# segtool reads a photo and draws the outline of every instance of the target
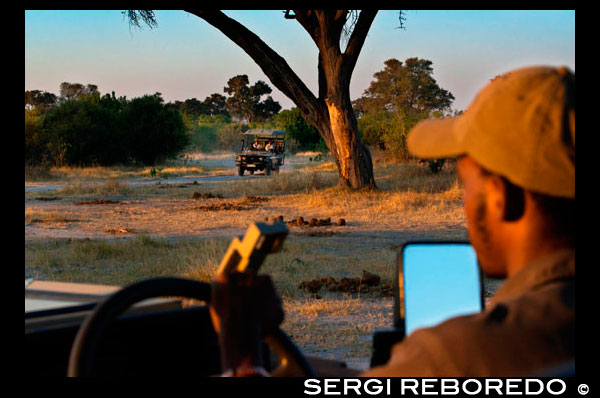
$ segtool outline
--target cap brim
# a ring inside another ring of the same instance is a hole
[[[415,156],[421,158],[445,158],[458,156],[464,154],[464,148],[462,142],[462,138],[456,128],[456,123],[459,117],[448,118],[431,120],[431,119],[419,122],[409,133],[407,139],[407,146],[409,151]]]

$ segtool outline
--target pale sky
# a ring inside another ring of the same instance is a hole
[[[292,101],[279,92],[247,54],[217,30],[200,18],[182,11],[170,10],[156,11],[158,28],[131,28],[119,10],[26,10],[25,15],[25,90],[42,90],[58,94],[60,82],[96,84],[102,94],[114,91],[117,96],[125,95],[129,98],[161,92],[166,102],[196,98],[201,101],[212,93],[222,94],[229,78],[241,74],[248,74],[251,84],[263,79],[273,90],[272,97],[286,109],[293,107]],[[455,95],[454,109],[465,109],[480,88],[495,76],[511,69],[534,64],[563,65],[575,70],[575,10],[523,11],[409,10],[405,12],[405,29],[398,29],[398,11],[382,10],[376,17],[359,58],[351,83],[351,99],[361,96],[373,78],[373,74],[383,69],[385,60],[395,58],[402,61],[413,56],[433,61],[434,77],[440,86]],[[313,92],[317,93],[317,49],[308,35],[295,20],[284,20],[282,10],[225,11],[225,13],[245,25],[282,56]]]

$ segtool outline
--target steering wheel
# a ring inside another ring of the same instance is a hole
[[[93,376],[93,360],[108,326],[113,322],[132,305],[146,299],[164,296],[184,297],[209,302],[211,295],[211,284],[187,279],[168,277],[160,277],[146,280],[132,284],[118,291],[96,306],[92,313],[87,316],[77,333],[70,353],[67,376],[71,377],[86,376]],[[317,375],[305,357],[289,336],[278,328],[274,333],[264,336],[264,340],[280,359],[280,365],[270,375],[278,377],[300,376],[307,377],[316,377]]]

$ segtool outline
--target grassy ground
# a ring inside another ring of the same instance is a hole
[[[211,281],[229,244],[230,239],[220,238],[173,241],[151,238],[145,235],[138,235],[131,239],[93,240],[81,240],[59,239],[26,241],[25,246],[25,278],[29,277],[78,282],[118,285],[125,285],[150,276],[175,275],[206,281]],[[391,283],[393,279],[393,267],[395,259],[395,250],[388,248],[345,248],[341,243],[328,240],[314,240],[297,236],[287,240],[281,250],[267,257],[261,271],[271,275],[282,296],[289,298],[309,298],[310,294],[297,288],[300,282],[330,275],[335,278],[348,277],[360,277],[363,269],[381,276],[383,283]]]
[[[153,176],[151,173],[152,167],[148,166],[118,166],[104,167],[100,166],[92,167],[59,167],[45,168],[30,166],[25,168],[25,182],[46,182],[50,181],[55,182],[83,182],[104,181],[112,179],[140,178]],[[155,167],[156,177],[163,178],[182,176],[193,174],[194,175],[209,175],[211,172],[200,166],[185,166],[176,164],[174,165],[164,165]]]
[[[332,292],[321,289],[318,300],[315,295],[298,288],[298,282],[328,276],[338,279],[342,277],[359,277],[363,269],[381,275],[383,283],[392,283],[396,252],[389,248],[344,250],[340,245],[332,247],[327,241],[312,241],[298,237],[287,240],[281,252],[270,255],[263,266],[262,271],[271,275],[283,298],[286,315],[282,328],[309,354],[334,359],[359,362],[358,366],[364,366],[370,354],[371,342],[369,338],[375,330],[391,326],[392,312],[392,298],[373,297],[365,293],[361,295]],[[211,280],[229,243],[228,239],[207,239],[171,242],[139,235],[132,239],[96,240],[50,240],[25,242],[25,276],[43,279],[116,285],[123,285],[152,276],[172,275],[207,281]]]
[[[332,162],[308,162],[292,157],[287,172],[272,176],[193,183],[156,183],[135,185],[130,181],[149,178],[150,168],[65,168],[46,170],[26,170],[26,183],[63,184],[60,189],[49,192],[30,192],[25,195],[25,276],[53,280],[122,285],[153,276],[174,275],[210,281],[233,236],[242,234],[250,222],[281,215],[287,220],[298,216],[347,220],[347,226],[316,229],[292,227],[281,252],[269,256],[261,270],[271,275],[284,300],[286,318],[283,327],[307,353],[364,364],[370,352],[370,336],[374,330],[391,326],[392,303],[391,298],[322,291],[316,296],[297,287],[303,281],[329,276],[338,279],[359,277],[364,270],[380,275],[383,283],[393,283],[397,250],[407,240],[424,238],[465,239],[466,235],[460,187],[451,164],[434,176],[425,165],[413,163],[397,165],[377,163],[374,170],[378,191],[352,192],[338,187],[335,168]],[[210,167],[193,163],[164,165],[158,168],[161,177],[234,175],[235,170],[218,166]],[[240,210],[220,211],[200,211],[198,206],[223,203],[245,204],[250,196],[261,196],[264,200]],[[93,199],[112,199],[115,204],[83,206],[74,202]],[[133,233],[112,236],[105,231],[123,228]],[[209,194],[223,196],[215,199],[194,199],[194,195]],[[325,235],[310,235],[314,231],[324,231]]]

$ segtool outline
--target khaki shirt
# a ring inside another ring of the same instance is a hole
[[[393,346],[390,359],[387,364],[373,368],[360,376],[369,377],[419,377],[492,377],[527,376],[573,359],[575,348],[575,250],[562,250],[531,263],[506,280],[482,313],[453,318],[433,327],[416,330],[403,341]]]

